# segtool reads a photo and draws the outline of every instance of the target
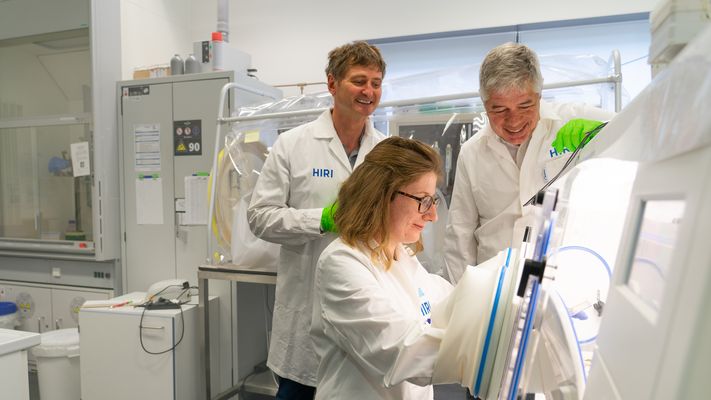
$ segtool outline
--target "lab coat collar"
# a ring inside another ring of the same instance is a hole
[[[325,111],[318,117],[316,121],[320,128],[314,132],[314,137],[322,139],[323,138],[338,138],[337,134],[333,125],[331,111],[330,109]]]
[[[562,119],[554,109],[551,104],[541,99],[540,103],[540,107],[539,112],[540,116],[540,120],[560,120]]]
[[[510,162],[512,166],[516,166],[516,164],[508,150],[502,140],[492,129],[490,124],[487,124],[480,133],[484,136],[481,140],[485,140],[486,145],[489,150],[498,156],[506,160],[508,160],[504,162]]]
[[[328,146],[331,153],[348,171],[352,171],[354,167],[352,167],[349,160],[342,143],[333,125],[331,110],[329,109],[320,115],[317,122],[319,128],[314,133],[314,138],[331,139]],[[370,119],[366,123],[365,130],[361,139],[359,151],[355,166],[359,165],[363,160],[366,154],[374,145],[373,139],[374,137],[374,128]]]
[[[334,127],[332,116],[332,108],[323,112],[316,120],[319,125],[323,128],[314,133],[314,138],[334,138],[338,139],[337,133]],[[370,117],[366,122],[364,136],[361,143],[364,143],[366,138],[373,135],[374,128]],[[325,129],[327,125],[330,129]]]

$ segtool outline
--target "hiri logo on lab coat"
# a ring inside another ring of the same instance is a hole
[[[425,296],[424,291],[420,288],[418,288],[418,296],[421,302],[420,307],[420,311],[422,315],[425,319],[426,324],[431,325],[431,304]]]
[[[549,158],[554,158],[559,156],[563,154],[569,153],[571,151],[566,147],[564,147],[563,151],[560,153],[558,153],[556,149],[552,147],[549,150]]]
[[[312,171],[312,176],[315,177],[320,177],[331,178],[335,177],[333,169],[321,168],[313,168]]]

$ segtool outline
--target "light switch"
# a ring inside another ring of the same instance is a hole
[[[51,273],[53,278],[61,278],[61,269],[58,267],[52,267]]]

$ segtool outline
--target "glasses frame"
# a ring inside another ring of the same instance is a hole
[[[418,211],[420,214],[424,214],[428,212],[433,206],[438,206],[440,199],[437,195],[434,196],[428,195],[420,197],[398,190],[395,190],[396,193],[412,199],[418,202]],[[422,210],[423,204],[427,198],[433,199],[428,207],[424,210]]]

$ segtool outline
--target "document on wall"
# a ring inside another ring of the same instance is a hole
[[[89,142],[80,142],[78,143],[71,143],[70,148],[72,162],[73,176],[77,177],[90,175],[90,167]]]
[[[140,175],[136,181],[136,223],[139,225],[150,225],[155,224],[159,225],[164,223],[163,216],[163,204],[162,181],[158,174],[152,175]]]
[[[140,172],[151,172],[160,171],[161,167],[160,150],[160,123],[153,123],[151,124],[138,124],[134,125],[134,149],[135,171]]]
[[[185,211],[182,223],[184,225],[207,225],[208,215],[207,189],[209,176],[204,173],[200,173],[184,177],[185,189]]]

